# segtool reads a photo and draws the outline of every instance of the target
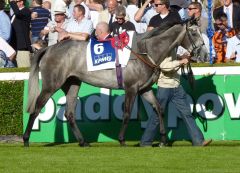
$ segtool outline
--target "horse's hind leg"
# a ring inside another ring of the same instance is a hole
[[[156,112],[158,116],[159,120],[160,133],[161,137],[160,142],[160,146],[166,145],[167,141],[166,133],[163,119],[163,113],[159,103],[156,98],[152,90],[149,90],[141,94],[147,102],[148,102],[152,105]]]
[[[38,97],[36,102],[35,109],[34,113],[30,114],[30,115],[27,126],[25,132],[23,136],[24,146],[27,147],[29,146],[29,140],[33,125],[36,118],[39,114],[41,110],[44,106],[48,100],[54,92],[53,90],[45,89],[43,89]]]
[[[79,143],[80,146],[89,146],[89,144],[85,142],[83,137],[76,123],[75,117],[75,113],[77,102],[77,96],[81,82],[82,81],[80,81],[74,77],[70,77],[64,84],[62,87],[62,89],[66,95],[66,101],[67,99],[65,110],[65,116],[69,123],[73,133],[75,137]]]
[[[132,108],[136,97],[137,91],[137,89],[133,88],[129,89],[126,89],[125,91],[125,95],[124,110],[123,121],[121,129],[119,135],[119,141],[122,146],[125,146],[125,134],[129,121],[131,114]]]

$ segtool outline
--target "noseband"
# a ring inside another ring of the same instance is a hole
[[[191,37],[190,32],[186,24],[186,32],[191,44],[193,49],[191,50],[190,54],[191,56],[198,57],[200,54],[201,48],[204,44],[205,45],[203,41],[202,43],[198,48],[194,42],[193,38]]]

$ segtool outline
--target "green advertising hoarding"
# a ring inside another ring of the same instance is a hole
[[[204,134],[205,138],[211,138],[215,140],[240,140],[240,100],[239,96],[240,90],[240,75],[236,74],[221,74],[226,72],[226,68],[218,68],[214,74],[210,75],[205,69],[201,69],[199,74],[198,69],[194,69],[196,82],[192,91],[186,80],[182,79],[182,84],[185,90],[188,94],[188,100],[190,104],[193,116],[195,117],[198,125]],[[112,90],[94,87],[87,84],[82,84],[81,89],[78,95],[78,102],[76,110],[76,117],[77,123],[87,141],[92,142],[100,142],[117,140],[122,121],[124,94],[124,90]],[[64,116],[64,110],[66,101],[66,97],[60,89],[49,100],[35,121],[31,135],[30,141],[35,142],[73,142],[75,139]],[[126,140],[138,141],[141,137],[149,116],[153,114],[153,109],[142,97],[138,96],[135,102],[126,136]],[[189,139],[185,126],[174,106],[170,104],[165,114],[165,124],[170,140],[178,140]],[[23,122],[25,130],[29,115],[26,111],[27,99],[28,82],[26,79],[24,89],[24,97]],[[153,86],[153,90],[156,91],[156,86]]]

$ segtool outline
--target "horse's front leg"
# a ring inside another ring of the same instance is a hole
[[[131,114],[131,113],[136,96],[137,92],[137,89],[133,88],[129,89],[126,89],[125,91],[125,95],[124,110],[122,126],[119,134],[119,141],[121,146],[125,146],[126,145],[125,142],[125,134],[129,121]]]
[[[160,142],[160,146],[162,146],[166,145],[167,141],[167,139],[164,123],[163,116],[163,112],[160,105],[155,96],[152,90],[147,90],[149,91],[145,91],[142,93],[141,94],[147,102],[148,102],[152,105],[155,110],[157,114],[159,119],[160,135],[161,137]]]

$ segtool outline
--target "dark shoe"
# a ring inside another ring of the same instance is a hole
[[[208,139],[210,140],[204,140],[202,144],[202,146],[208,146],[212,141],[212,139]]]

